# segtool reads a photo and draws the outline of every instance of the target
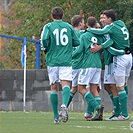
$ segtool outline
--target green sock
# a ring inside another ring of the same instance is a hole
[[[70,92],[70,95],[69,100],[67,106],[68,107],[74,96],[74,93]]]
[[[95,99],[99,104],[100,106],[101,104],[101,97],[100,96],[96,96],[94,97]]]
[[[113,100],[114,112],[115,115],[118,116],[120,115],[119,104],[119,98],[120,97],[117,96],[113,97]]]
[[[52,107],[52,109],[54,113],[54,118],[58,118],[59,117],[58,110],[58,93],[56,92],[51,92],[50,95],[50,99]]]
[[[109,93],[110,98],[113,104],[113,94],[111,93]]]
[[[70,95],[70,87],[68,86],[64,86],[62,90],[62,104],[65,104],[66,106],[67,107]]]
[[[94,113],[94,109],[89,102],[89,104],[86,103],[87,107],[86,108],[86,112],[91,115]],[[94,98],[99,104],[100,106],[101,104],[101,97],[99,96],[95,96]]]
[[[94,112],[94,109],[91,105],[89,101],[89,104],[86,100],[86,113],[90,114],[91,116]]]
[[[127,95],[125,90],[120,90],[118,93],[119,97],[119,101],[121,108],[121,114],[126,117],[128,116],[128,108],[127,99]]]
[[[86,92],[84,95],[85,100],[86,98],[87,103],[91,105],[94,109],[95,110],[99,108],[99,103],[98,103],[90,92]]]
[[[126,92],[127,96],[128,94],[128,86],[127,84],[124,88]]]
[[[127,100],[128,98],[128,86],[127,84],[124,88],[126,92],[127,96]]]

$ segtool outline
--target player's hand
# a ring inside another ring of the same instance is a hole
[[[102,48],[100,45],[94,44],[92,49],[91,47],[90,50],[92,53],[96,53],[98,51]]]

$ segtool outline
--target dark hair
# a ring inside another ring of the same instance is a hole
[[[88,26],[92,27],[92,29],[97,22],[96,18],[92,16],[90,16],[89,18],[88,16],[87,22]]]
[[[80,21],[81,23],[84,18],[83,16],[79,15],[74,15],[71,20],[71,25],[72,23],[73,27],[78,27],[79,23]]]
[[[60,7],[54,7],[51,12],[52,15],[54,19],[62,19],[64,12],[62,8]]]
[[[105,14],[107,17],[108,19],[109,17],[113,20],[111,21],[116,21],[116,15],[114,11],[115,10],[109,9],[111,10],[106,10],[102,13]]]
[[[105,9],[104,11],[103,9],[100,13],[101,14],[99,15],[104,14]]]

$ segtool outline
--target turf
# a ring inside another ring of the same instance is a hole
[[[64,123],[62,122],[59,124],[54,124],[53,121],[53,113],[51,112],[26,112],[28,113],[22,112],[0,112],[0,133],[130,133],[132,132],[133,133],[133,131],[130,130],[130,124],[132,120],[133,122],[133,113],[130,113],[130,119],[127,121],[87,121],[83,118],[84,112],[69,112],[69,118],[68,122]],[[104,117],[108,117],[112,114],[104,113]]]

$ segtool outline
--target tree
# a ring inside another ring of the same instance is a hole
[[[9,6],[9,10],[5,13],[4,12],[4,16],[10,20],[9,26],[5,28],[2,32],[13,36],[26,37],[31,39],[33,36],[37,39],[40,39],[40,36],[43,26],[47,23],[51,21],[51,9],[56,6],[61,6],[64,10],[65,15],[64,20],[70,22],[72,16],[76,14],[83,14],[86,20],[88,16],[95,16],[98,20],[99,18],[99,13],[103,10],[109,9],[113,9],[115,10],[117,14],[117,18],[123,20],[126,24],[131,34],[133,31],[131,28],[132,26],[131,12],[132,13],[133,2],[130,0],[100,0],[60,0],[38,0],[17,0],[16,2]],[[11,60],[15,60],[17,65],[12,66],[12,68],[17,68],[14,66],[16,66],[21,69],[21,65],[20,60],[17,56],[13,56],[15,52],[21,53],[21,45],[18,45],[19,42],[13,41],[13,44],[10,43],[7,55],[8,56],[10,55]],[[27,53],[28,51],[27,66],[28,68],[33,69],[35,68],[35,45],[29,43],[27,49],[28,48]],[[45,55],[42,51],[41,54],[41,58],[42,62],[41,66],[45,69]],[[133,38],[132,33],[131,35],[131,41]],[[3,66],[6,66],[6,62],[5,65]]]

